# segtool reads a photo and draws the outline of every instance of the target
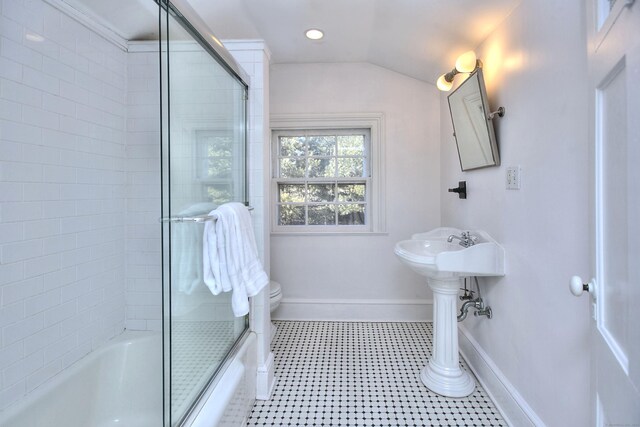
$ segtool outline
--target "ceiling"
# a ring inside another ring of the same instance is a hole
[[[272,54],[272,64],[287,63],[368,62],[433,84],[439,75],[451,69],[458,55],[479,45],[511,12],[521,0],[296,0],[187,0],[220,39],[264,39]],[[320,41],[307,40],[303,33],[310,28],[321,28],[326,36]]]
[[[433,84],[439,75],[451,69],[458,55],[479,45],[510,13],[521,0],[187,0],[219,39],[264,39],[272,54],[271,64],[299,63],[368,62]],[[152,0],[63,0],[73,7],[91,15],[108,25],[129,41],[157,38],[157,7]],[[304,32],[310,28],[321,28],[326,36],[318,42],[305,39]]]

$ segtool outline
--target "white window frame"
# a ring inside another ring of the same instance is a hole
[[[273,235],[284,234],[359,234],[386,233],[386,227],[384,193],[385,185],[384,162],[384,117],[382,113],[344,113],[342,114],[300,114],[272,115],[270,121],[272,131],[271,140],[271,175],[270,196],[271,230]],[[366,178],[367,187],[366,212],[367,224],[362,226],[354,225],[334,225],[330,226],[308,225],[284,226],[278,224],[277,202],[278,192],[278,142],[274,135],[280,132],[295,131],[352,130],[355,129],[368,129],[370,133],[368,157],[370,176]]]

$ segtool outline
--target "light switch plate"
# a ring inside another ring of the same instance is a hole
[[[519,166],[506,167],[506,189],[513,190],[519,190],[521,185],[521,170]]]

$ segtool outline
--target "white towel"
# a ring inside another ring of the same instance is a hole
[[[203,272],[204,282],[215,296],[222,291],[233,291],[232,298],[232,308],[235,316],[243,316],[249,312],[249,306],[248,297],[255,296],[270,282],[257,255],[257,249],[250,216],[247,208],[239,203],[226,203],[209,214],[217,217],[215,225],[209,222],[205,225],[203,240]]]
[[[202,233],[202,226],[199,224],[187,223],[173,223],[172,228],[172,286],[176,286],[179,291],[188,295],[200,286],[203,281],[202,275],[203,271],[202,264],[203,258],[200,252]],[[177,214],[180,216],[186,217],[198,215],[211,210],[213,205],[209,203],[199,203],[191,206]]]

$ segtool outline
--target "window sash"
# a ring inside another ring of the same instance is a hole
[[[278,231],[302,231],[306,232],[339,231],[371,231],[371,167],[370,163],[371,141],[370,129],[320,129],[274,131],[273,136],[273,169],[272,202],[274,207],[275,221],[274,225]],[[332,155],[309,155],[309,146],[305,142],[303,155],[282,155],[282,137],[309,137],[311,136],[335,136],[336,140]],[[363,155],[342,155],[338,147],[337,136],[363,135]],[[332,176],[309,176],[308,159],[335,159]],[[340,206],[361,206],[363,210],[363,224],[340,224]],[[309,208],[315,206],[331,206],[333,210],[333,222],[329,224],[312,224],[309,217]],[[356,201],[339,200],[339,186],[342,184],[364,185],[364,199]],[[282,219],[281,207],[302,207],[304,211],[304,224],[289,225],[281,223]],[[351,159],[362,160],[362,175],[354,176],[339,176],[339,159]],[[323,185],[321,184],[333,185],[333,200],[309,201],[309,185]],[[304,185],[304,201],[281,201],[280,189],[282,185]],[[287,159],[304,162],[304,176],[282,177],[281,159]]]
[[[363,159],[363,178],[371,177],[371,166],[370,162],[371,144],[371,130],[363,127],[362,129],[328,129],[283,130],[274,132],[274,148],[273,158],[275,162],[273,169],[273,179],[289,179],[281,177],[281,159],[303,160],[312,159]],[[281,155],[281,137],[299,137],[322,136],[358,136],[363,134],[364,140],[363,155],[359,156],[353,155],[342,155],[337,152],[337,146],[335,155],[308,155],[308,145],[305,144],[305,151],[303,156],[285,156]],[[336,173],[330,177],[319,177],[324,179],[333,178],[338,178],[337,172],[338,163],[336,160]],[[308,177],[308,168],[305,167],[304,178],[316,178],[314,177]],[[358,177],[349,177],[353,179]],[[299,179],[304,177],[296,177]]]

